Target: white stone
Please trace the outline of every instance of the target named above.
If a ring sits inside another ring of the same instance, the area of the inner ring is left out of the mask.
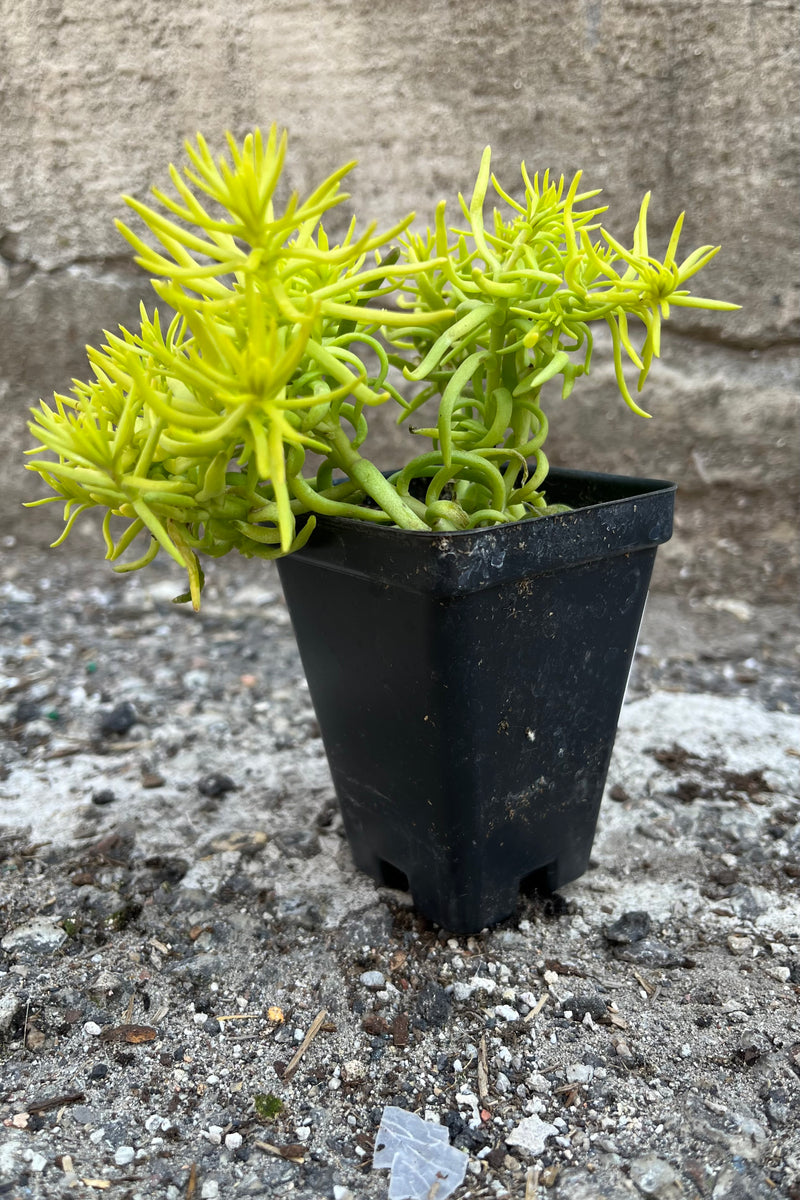
[[[638,1189],[644,1196],[660,1200],[679,1196],[679,1176],[669,1163],[653,1155],[632,1160],[630,1166],[630,1176]]]
[[[374,970],[364,972],[360,976],[360,982],[366,987],[372,989],[380,989],[384,987],[386,981],[384,976],[380,971]]]
[[[495,1009],[495,1015],[509,1023],[517,1021],[520,1019],[518,1011],[509,1005],[498,1005]]]
[[[536,1114],[523,1119],[505,1139],[508,1146],[517,1146],[533,1156],[538,1156],[544,1152],[546,1139],[557,1135],[558,1131],[555,1125],[542,1121]]]
[[[95,1021],[88,1021],[83,1026],[84,1033],[88,1036],[94,1037],[99,1036],[102,1031],[101,1027]]]
[[[36,1173],[40,1173],[44,1171],[48,1161],[46,1156],[29,1148],[25,1152],[25,1157],[31,1170]]]
[[[201,1200],[215,1200],[219,1195],[219,1184],[217,1180],[209,1179],[203,1183],[201,1190]]]
[[[367,1071],[366,1063],[358,1059],[351,1059],[343,1064],[343,1070],[348,1081],[360,1080],[366,1077]]]
[[[117,1148],[114,1155],[115,1164],[120,1166],[129,1164],[135,1159],[135,1151],[134,1147],[125,1145]]]
[[[567,1066],[566,1071],[566,1078],[567,1082],[585,1084],[590,1082],[594,1075],[594,1069],[591,1065],[585,1064],[575,1063]]]
[[[545,1095],[550,1093],[552,1089],[551,1083],[541,1074],[535,1072],[526,1078],[526,1084],[529,1089],[539,1094]]]
[[[225,1135],[225,1144],[226,1148],[232,1151],[237,1149],[243,1144],[243,1138],[241,1134],[237,1132],[231,1132]]]
[[[13,929],[4,935],[0,944],[5,951],[26,950],[32,953],[43,954],[55,953],[64,943],[68,936],[65,930],[54,920],[42,917],[37,917]]]
[[[7,1031],[10,1027],[13,1020],[22,1005],[21,997],[17,993],[11,992],[0,993],[0,1031]]]

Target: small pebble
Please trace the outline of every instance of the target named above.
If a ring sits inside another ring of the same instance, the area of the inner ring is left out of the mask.
[[[365,1078],[367,1071],[366,1064],[360,1060],[356,1059],[352,1059],[343,1064],[343,1071],[348,1081],[360,1080]]]
[[[662,942],[653,939],[645,938],[628,945],[620,945],[615,948],[615,956],[622,961],[636,964],[654,969],[690,965],[690,962],[682,952]]]
[[[525,1079],[526,1084],[529,1089],[541,1095],[548,1095],[552,1090],[552,1086],[545,1076],[539,1073],[533,1073]]]
[[[377,990],[383,988],[386,982],[385,977],[380,971],[372,970],[361,974],[359,978],[361,983],[367,988]]]
[[[106,806],[116,802],[117,798],[115,794],[112,790],[106,788],[98,790],[92,794],[91,801],[95,806]]]
[[[120,735],[127,733],[137,721],[137,713],[132,703],[124,701],[102,716],[99,725],[100,734],[108,736],[113,734]]]
[[[506,1143],[510,1146],[516,1146],[525,1151],[532,1156],[538,1156],[544,1152],[546,1140],[557,1133],[557,1127],[553,1124],[543,1121],[537,1116],[533,1115],[520,1121],[506,1138]]]
[[[630,1176],[641,1194],[654,1200],[670,1200],[680,1194],[680,1183],[678,1174],[669,1163],[653,1155],[633,1159],[630,1164]]]
[[[574,1063],[567,1066],[566,1071],[566,1078],[567,1082],[585,1084],[590,1082],[594,1075],[594,1067],[587,1064]]]
[[[229,792],[235,790],[237,785],[228,775],[218,772],[214,772],[203,777],[197,782],[198,791],[203,795],[209,798],[217,798],[223,796]]]
[[[638,910],[626,912],[614,923],[609,926],[604,926],[603,933],[608,941],[616,945],[629,945],[646,937],[651,927],[651,920],[649,914],[645,911]]]
[[[573,1019],[577,1022],[583,1022],[588,1014],[594,1022],[601,1022],[606,1020],[608,1016],[608,1009],[605,999],[598,994],[592,993],[569,996],[568,1005],[573,1014]]]
[[[320,851],[320,844],[318,835],[311,830],[303,829],[283,830],[276,838],[278,845],[288,857],[292,857],[308,859],[317,855]]]
[[[83,1030],[86,1035],[92,1037],[98,1037],[102,1031],[101,1027],[95,1021],[87,1021],[83,1026]]]
[[[124,1145],[117,1148],[114,1155],[115,1164],[121,1166],[131,1163],[135,1157],[135,1150],[133,1146]]]
[[[233,1151],[242,1146],[243,1138],[241,1134],[237,1132],[231,1132],[226,1134],[224,1139],[226,1148]]]
[[[514,1022],[519,1020],[519,1014],[516,1009],[508,1005],[500,1005],[495,1007],[495,1012],[496,1016],[507,1022]]]
[[[219,1183],[215,1180],[209,1179],[203,1182],[200,1195],[202,1200],[215,1200],[219,1195]]]
[[[747,1030],[740,1036],[737,1047],[737,1054],[743,1061],[748,1066],[755,1062],[762,1056],[763,1052],[761,1044],[761,1040],[757,1032],[752,1030]]]
[[[35,701],[24,699],[18,702],[14,708],[12,718],[15,724],[25,724],[34,721],[39,717],[41,710],[41,705]]]

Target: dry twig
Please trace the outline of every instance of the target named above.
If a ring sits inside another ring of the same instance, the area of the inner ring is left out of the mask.
[[[646,993],[648,997],[653,997],[658,989],[643,978],[644,977],[636,970],[634,968],[632,971],[633,976]]]
[[[303,1163],[305,1147],[299,1144],[293,1144],[281,1147],[261,1141],[255,1141],[255,1146],[263,1151],[296,1163]]]
[[[533,1009],[524,1018],[525,1023],[530,1023],[538,1016],[550,998],[549,992],[544,992]]]
[[[477,1070],[478,1094],[480,1102],[485,1105],[489,1097],[488,1069],[487,1052],[485,1035],[482,1035],[480,1040],[478,1057]]]
[[[301,1060],[323,1023],[327,1014],[323,1008],[316,1016],[298,1049],[283,1073],[283,1081],[288,1082],[294,1075]]]
[[[26,1105],[26,1111],[30,1114],[40,1114],[69,1104],[82,1102],[85,1098],[85,1092],[76,1092],[68,1093],[54,1097],[32,1102]]]

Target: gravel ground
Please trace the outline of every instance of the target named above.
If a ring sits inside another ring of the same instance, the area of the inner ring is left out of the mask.
[[[800,626],[788,609],[755,610],[738,600],[652,597],[619,733],[591,871],[554,898],[523,897],[515,917],[480,937],[454,938],[417,917],[404,894],[377,888],[351,866],[313,714],[275,574],[251,563],[215,572],[199,617],[169,605],[176,581],[158,573],[122,580],[73,556],[24,554],[10,544],[0,572],[0,1122],[0,1196],[42,1198],[106,1193],[116,1198],[292,1197],[296,1200],[376,1200],[388,1196],[388,1173],[370,1166],[383,1108],[395,1105],[446,1126],[451,1144],[469,1156],[457,1199],[596,1200],[641,1196],[670,1200],[800,1197],[800,741],[797,671]]]

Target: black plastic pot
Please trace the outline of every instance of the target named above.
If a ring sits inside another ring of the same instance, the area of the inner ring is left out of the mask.
[[[335,518],[323,518],[306,548],[279,561],[280,574],[355,863],[379,881],[410,889],[418,910],[452,932],[474,932],[513,913],[522,883],[551,891],[587,870],[602,793],[657,546],[671,536],[675,485],[666,482],[552,469],[545,488],[549,501],[570,504],[573,512],[473,532],[413,533]]]

